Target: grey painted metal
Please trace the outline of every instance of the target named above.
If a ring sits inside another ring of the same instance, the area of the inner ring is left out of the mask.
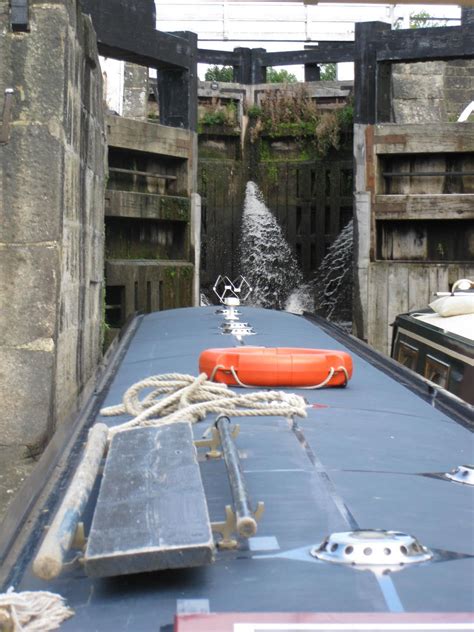
[[[223,454],[227,470],[233,501],[234,512],[236,516],[237,532],[244,537],[250,537],[256,534],[257,528],[257,524],[251,509],[249,495],[247,488],[239,455],[230,431],[230,418],[222,416],[217,419],[216,424],[220,436]]]

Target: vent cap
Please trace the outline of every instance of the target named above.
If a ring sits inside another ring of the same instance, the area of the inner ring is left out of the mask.
[[[450,472],[445,474],[446,477],[452,481],[468,485],[474,485],[474,465],[462,465],[455,468]]]
[[[319,546],[312,549],[311,554],[315,557],[324,561],[344,564],[370,566],[374,565],[395,566],[423,562],[432,558],[433,554],[430,550],[419,543],[417,539],[410,535],[400,532],[372,529],[374,530],[359,530],[348,532],[333,533],[324,540]]]

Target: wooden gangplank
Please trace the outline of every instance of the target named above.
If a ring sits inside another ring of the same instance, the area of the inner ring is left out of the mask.
[[[182,422],[154,428],[139,428],[116,434],[111,442],[85,553],[84,564],[87,575],[103,577],[157,570],[205,565],[212,562],[214,546],[207,506],[190,423]]]

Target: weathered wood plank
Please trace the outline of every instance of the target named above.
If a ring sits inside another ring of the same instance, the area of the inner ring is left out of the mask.
[[[388,270],[387,308],[387,344],[388,346],[387,353],[390,353],[392,334],[392,325],[397,315],[408,311],[408,298],[407,291],[409,274],[409,270],[408,266],[396,264],[389,265]]]
[[[384,353],[388,354],[389,348],[387,332],[388,314],[388,270],[389,264],[385,262],[377,262],[369,264],[368,299],[368,337],[370,344]]]
[[[180,221],[185,222],[189,221],[190,213],[190,202],[189,198],[177,196],[166,196],[127,191],[107,190],[105,194],[105,216],[111,216]]]
[[[140,428],[117,434],[112,440],[90,532],[84,561],[87,574],[94,576],[111,576],[172,568],[179,568],[203,565],[212,562],[213,542],[206,501],[195,450],[190,422],[182,422],[154,428]]]
[[[192,138],[192,133],[187,130],[160,125],[155,123],[151,124],[146,122],[115,116],[107,116],[107,139],[109,147],[114,147],[146,152],[187,159],[191,158]]]
[[[437,123],[436,125],[410,124],[403,125],[391,124],[375,124],[374,143],[376,154],[423,153],[466,152],[474,152],[474,125],[467,123]]]
[[[422,309],[427,306],[431,299],[429,281],[429,266],[413,264],[407,264],[409,270],[407,294],[408,296],[408,310]]]
[[[434,195],[377,195],[375,199],[374,210],[377,219],[404,219],[408,220],[437,219],[449,220],[458,219],[474,219],[474,194],[438,194]]]

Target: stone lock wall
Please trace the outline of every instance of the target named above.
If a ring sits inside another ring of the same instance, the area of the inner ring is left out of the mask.
[[[0,0],[0,100],[8,87],[14,90],[10,137],[0,148],[0,397],[3,406],[0,421],[1,443],[32,452],[40,448],[72,411],[78,394],[92,375],[100,359],[101,343],[103,261],[104,193],[106,157],[102,96],[102,82],[93,30],[89,18],[82,15],[76,0],[44,2],[29,0],[29,31],[13,33],[10,23],[9,1]]]
[[[407,123],[452,122],[457,121],[464,108],[474,99],[474,60],[452,60],[448,61],[434,61],[392,64],[392,96],[393,118],[394,122],[403,124]]]

